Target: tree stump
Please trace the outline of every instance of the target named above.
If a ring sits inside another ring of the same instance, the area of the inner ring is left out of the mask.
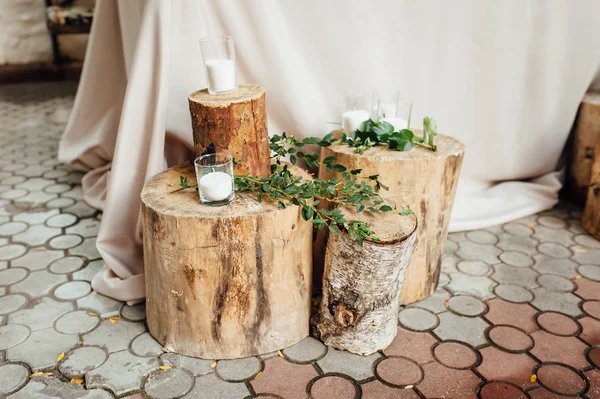
[[[344,144],[335,144],[321,149],[321,159],[335,155],[337,163],[345,166],[348,170],[362,169],[362,175],[379,175],[380,182],[389,187],[388,191],[381,191],[382,196],[394,201],[398,207],[409,205],[416,215],[418,223],[418,241],[417,248],[408,268],[400,303],[407,304],[423,299],[433,293],[437,285],[441,266],[441,260],[465,148],[462,143],[451,137],[439,134],[435,138],[437,152],[418,146],[407,152],[391,150],[386,146],[377,146],[368,150],[362,155],[356,153],[355,149]],[[315,277],[322,271],[325,236],[321,231],[315,240],[313,261]],[[336,177],[341,180],[341,173],[333,171],[328,173],[323,166],[319,171],[319,177],[325,179]],[[418,135],[423,132],[415,131]]]
[[[375,214],[368,212],[356,213],[354,209],[342,208],[342,211],[348,220],[360,220],[369,223],[372,230],[381,242],[364,241],[362,247],[345,233],[330,235],[326,250],[322,292],[322,300],[317,328],[317,335],[327,345],[354,353],[366,355],[387,347],[396,336],[398,320],[399,300],[405,273],[416,246],[417,236],[417,224],[415,215],[402,216],[394,212]]]
[[[565,190],[569,197],[578,204],[583,205],[588,197],[588,188],[590,181],[592,166],[594,163],[594,150],[600,143],[600,93],[589,92],[584,97],[580,105],[578,116],[574,124],[571,152],[567,166],[567,182]]]
[[[582,218],[584,228],[597,239],[600,240],[600,143],[595,149],[594,163],[592,169],[585,208]]]
[[[169,169],[150,180],[142,191],[143,236],[146,286],[147,322],[151,333],[164,347],[165,351],[209,359],[232,359],[268,353],[296,343],[308,335],[311,299],[312,247],[312,224],[302,219],[300,210],[296,205],[281,210],[274,204],[259,202],[250,193],[236,193],[236,198],[231,204],[221,207],[208,207],[199,203],[198,193],[193,189],[179,190],[179,175],[187,176],[190,181],[196,181],[192,165],[183,164]],[[309,178],[308,174],[295,167],[289,166],[294,174]]]
[[[270,163],[269,142],[266,118],[265,101],[265,91],[260,85],[240,85],[237,91],[231,93],[219,95],[210,95],[206,89],[191,93],[188,99],[192,123],[194,144],[196,157],[205,152],[210,144],[214,144],[217,152],[224,152],[243,163],[235,166],[235,173],[243,175],[266,176],[270,175]]]

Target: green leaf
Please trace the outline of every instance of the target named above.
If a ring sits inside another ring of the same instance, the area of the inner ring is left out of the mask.
[[[185,176],[180,175],[180,187],[184,189],[190,188],[191,187],[188,182],[188,178]]]
[[[414,214],[414,213],[407,204],[400,212],[401,215],[406,216]]]
[[[333,166],[333,170],[335,170],[337,172],[344,172],[348,169],[344,166],[339,164],[337,164]]]
[[[302,216],[304,220],[310,220],[313,218],[314,212],[313,208],[308,206],[304,206],[302,209]]]
[[[286,206],[282,201],[278,201],[278,207],[281,209],[285,209],[286,207]]]
[[[434,143],[435,136],[437,135],[437,123],[430,117],[425,117],[423,120],[423,128],[424,132],[423,141],[431,147],[433,151],[438,150]]]
[[[353,169],[355,170],[351,170],[350,173],[353,175],[357,175],[361,173],[362,171],[362,169]]]
[[[290,162],[294,165],[295,165],[297,160],[296,156],[292,155],[290,155]]]
[[[389,122],[381,121],[383,122],[378,122],[374,124],[373,128],[373,132],[377,134],[377,135],[390,134],[394,132],[394,128],[392,124],[388,123]]]
[[[356,211],[358,212],[362,212],[365,208],[364,204],[360,203],[359,202],[356,206]]]
[[[327,156],[322,162],[323,164],[328,165],[332,164],[336,159],[336,157],[334,156]]]
[[[340,231],[336,224],[329,224],[328,227],[329,231],[332,233],[336,234],[340,234]]]
[[[271,187],[269,183],[264,183],[261,187],[264,192],[269,192],[271,189]]]
[[[388,205],[384,205],[380,207],[379,210],[383,212],[388,212],[393,210],[393,208]]]

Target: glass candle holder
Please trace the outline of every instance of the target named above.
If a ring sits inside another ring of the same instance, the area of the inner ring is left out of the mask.
[[[400,98],[400,92],[393,90],[386,91],[374,91],[373,94],[374,113],[375,117],[378,122],[384,121],[393,125],[395,131],[409,128],[412,109],[412,101],[404,100]]]
[[[200,45],[202,56],[204,61],[206,78],[208,87],[208,92],[213,95],[224,94],[237,90],[237,84],[235,66],[235,52],[233,39],[229,36],[216,36],[214,37],[208,37],[200,39]]]
[[[201,156],[195,159],[194,163],[198,185],[198,189],[200,200],[203,204],[213,206],[220,206],[229,204],[234,198],[234,183],[233,158],[225,153],[215,153]]]
[[[344,132],[349,136],[353,136],[356,130],[362,128],[362,124],[370,118],[369,106],[367,98],[364,93],[356,92],[347,92],[342,97],[342,127]]]

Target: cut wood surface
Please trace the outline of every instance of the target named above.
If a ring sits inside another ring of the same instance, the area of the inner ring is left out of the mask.
[[[401,303],[408,304],[422,299],[430,295],[436,288],[441,267],[441,260],[465,148],[462,143],[451,137],[439,134],[435,138],[437,152],[418,146],[407,152],[391,150],[386,146],[377,146],[367,150],[363,155],[357,154],[354,148],[344,144],[335,144],[321,149],[321,159],[330,156],[336,156],[336,163],[343,165],[349,170],[362,169],[362,175],[368,176],[378,174],[381,182],[390,188],[387,192],[382,190],[381,195],[392,200],[400,208],[408,204],[416,214],[418,223],[418,243],[404,282]],[[314,268],[315,278],[322,273],[323,257],[326,239],[325,233],[318,233],[314,245]],[[329,179],[335,177],[341,179],[340,172],[327,172],[322,166],[318,174],[320,178]],[[415,130],[416,134],[421,136],[422,132]]]
[[[296,205],[280,210],[276,205],[264,202],[260,203],[250,193],[237,193],[234,201],[229,206],[213,207],[201,205],[195,189],[179,190],[179,175],[187,176],[190,182],[196,181],[192,165],[178,165],[156,176],[144,188],[142,194],[143,230],[146,283],[147,322],[151,333],[164,347],[165,351],[209,359],[232,359],[267,353],[292,345],[308,336],[311,298],[311,280],[312,224],[302,219],[300,210]],[[296,167],[291,167],[292,172],[305,178],[310,176]]]
[[[268,176],[270,172],[270,162],[269,143],[265,105],[265,90],[259,85],[240,85],[237,91],[231,93],[219,95],[210,95],[206,89],[191,93],[188,99],[192,123],[194,144],[196,156],[201,155],[211,143],[215,145],[217,152],[224,152],[243,162],[235,167],[236,174],[260,176]]]
[[[593,163],[588,191],[588,195],[582,219],[584,228],[597,239],[600,240],[600,143],[595,149],[594,165]]]
[[[588,194],[588,188],[594,162],[594,153],[595,149],[600,143],[600,93],[596,92],[590,92],[585,95],[581,102],[578,115],[576,119],[573,131],[572,146],[567,168],[567,182],[565,190],[569,197],[578,204],[584,205]]]
[[[316,331],[319,338],[327,345],[362,355],[367,355],[387,347],[396,336],[401,289],[405,274],[416,246],[417,234],[417,224],[415,215],[403,216],[393,212],[375,214],[368,212],[356,213],[354,208],[341,208],[347,220],[359,220],[369,223],[371,229],[381,241],[375,242],[365,240],[362,247],[345,233],[337,234],[330,234],[327,245],[322,290],[322,299]]]

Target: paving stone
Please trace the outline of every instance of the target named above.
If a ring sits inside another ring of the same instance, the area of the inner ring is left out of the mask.
[[[590,280],[596,281],[600,281],[600,266],[592,265],[582,265],[578,267],[577,271],[584,277]]]
[[[105,391],[96,389],[84,389],[84,387],[78,384],[65,383],[55,378],[49,377],[39,377],[34,380],[32,380],[22,389],[6,399],[55,399],[59,398],[63,399],[112,399],[111,394]]]
[[[447,290],[454,294],[466,294],[478,297],[482,299],[488,299],[494,296],[493,295],[492,288],[497,284],[488,277],[482,276],[472,276],[461,273],[454,273],[451,280],[446,287]]]
[[[82,244],[74,248],[70,249],[69,253],[72,255],[76,255],[83,256],[91,260],[97,259],[101,257],[97,249],[96,244],[96,237],[92,238],[87,238],[83,240]]]
[[[156,399],[168,399],[181,397],[190,391],[194,384],[194,380],[189,374],[182,370],[176,369],[170,369],[168,370],[159,370],[150,374],[144,386],[144,390],[149,397]]]
[[[12,235],[20,233],[24,231],[29,227],[26,223],[20,222],[8,222],[1,225],[0,226],[0,236],[12,236]]]
[[[377,363],[376,367],[376,371],[378,378],[393,386],[403,388],[409,385],[414,385],[419,383],[423,377],[423,372],[416,362],[403,357],[389,357]]]
[[[86,297],[81,298],[77,300],[77,307],[81,309],[88,309],[93,311],[99,314],[103,318],[114,316],[119,314],[119,310],[121,306],[121,302],[115,300],[97,293],[94,291]]]
[[[467,241],[466,232],[456,232],[452,233],[448,233],[447,239],[452,241],[458,243],[462,241]]]
[[[16,215],[13,218],[14,221],[18,221],[25,222],[31,225],[40,224],[44,223],[48,219],[53,216],[59,213],[59,209],[50,209],[40,208],[39,210],[35,210],[27,212],[23,212]]]
[[[0,296],[0,315],[5,315],[9,313],[13,312],[21,308],[27,303],[28,299],[21,295],[9,295],[5,296]]]
[[[524,392],[517,387],[506,382],[500,382],[489,382],[484,385],[479,392],[481,399],[528,399]]]
[[[575,261],[580,264],[585,264],[600,265],[600,250],[577,248],[574,249],[574,254],[572,258]]]
[[[61,177],[67,176],[69,174],[67,171],[61,170],[51,170],[49,171],[44,173],[43,177],[47,179],[55,179]]]
[[[121,316],[131,321],[142,321],[146,319],[146,308],[145,303],[142,303],[132,306],[125,304],[121,310]]]
[[[76,235],[62,235],[52,239],[49,243],[50,247],[57,249],[67,249],[72,248],[77,246],[83,242],[83,237]],[[78,255],[77,253],[73,255]]]
[[[471,348],[461,343],[453,342],[442,342],[434,348],[434,353],[436,360],[445,366],[451,368],[464,369],[471,368],[477,361],[477,355]]]
[[[26,189],[32,191],[37,191],[42,190],[46,187],[55,183],[51,180],[49,180],[42,178],[35,178],[31,178],[24,181],[15,185],[16,188],[21,188]]]
[[[0,270],[0,285],[9,285],[14,284],[25,279],[27,275],[27,270],[20,268],[11,268],[9,269]]]
[[[518,304],[505,301],[499,298],[495,298],[487,302],[488,307],[488,311],[484,317],[491,323],[496,325],[503,324],[515,326],[529,333],[538,329],[536,322],[535,324],[534,316],[539,312],[528,304]]]
[[[317,339],[311,337],[307,337],[298,343],[290,347],[286,348],[282,351],[285,357],[292,362],[301,363],[308,363],[322,358],[327,353],[327,347]]]
[[[76,203],[76,201],[71,198],[66,198],[60,197],[62,198],[57,198],[50,201],[45,204],[48,208],[66,208]]]
[[[530,266],[534,264],[534,260],[530,256],[523,253],[518,252],[514,251],[507,251],[500,254],[499,259],[504,263],[511,266],[524,267]]]
[[[444,254],[447,255],[453,254],[454,252],[458,250],[458,245],[454,242],[449,240],[448,239],[444,245]]]
[[[116,395],[121,395],[129,391],[140,389],[142,377],[151,370],[159,366],[157,359],[153,357],[138,357],[125,350],[113,353],[110,353],[108,359],[99,367],[86,373],[86,384],[88,388],[106,388],[112,391]]]
[[[79,280],[92,281],[93,277],[104,267],[104,263],[102,259],[97,260],[89,262],[89,264],[83,269],[73,273],[73,278]]]
[[[134,354],[142,357],[157,356],[163,353],[162,345],[155,340],[150,334],[151,333],[147,332],[140,335],[134,339],[131,345],[131,349]]]
[[[555,275],[548,274],[539,276],[537,280],[539,285],[550,291],[563,292],[570,292],[574,290],[575,286],[570,280],[565,278],[561,276]]]
[[[544,312],[537,316],[537,322],[542,329],[552,334],[564,336],[575,335],[580,328],[579,323],[564,314],[553,312]]]
[[[567,225],[565,221],[561,219],[554,216],[539,216],[537,221],[540,225],[556,229],[561,229],[567,227]]]
[[[488,323],[481,318],[477,317],[470,317],[460,316],[450,312],[446,312],[439,315],[440,322],[438,327],[434,331],[435,334],[443,340],[455,340],[467,343],[474,347],[485,344],[486,342],[484,332],[489,325]]]
[[[194,388],[186,395],[181,399],[223,399],[244,398],[250,394],[244,383],[231,383],[220,380],[214,373],[195,378]],[[286,392],[294,393],[294,389],[303,389],[300,394],[302,396],[284,396],[286,399],[305,398],[306,387],[307,380],[302,388],[298,384],[289,384],[284,388]],[[281,380],[267,382],[264,385],[269,387],[281,383]],[[312,367],[307,364],[302,367]],[[262,388],[262,383],[256,385]],[[266,381],[265,377],[262,381]],[[285,381],[290,381],[289,378]],[[303,376],[296,376],[301,378]],[[261,378],[265,376],[261,375]],[[256,382],[257,380],[252,381]]]
[[[443,255],[442,262],[442,266],[441,268],[443,272],[448,273],[453,273],[458,271],[457,266],[457,265],[460,260],[460,258],[459,258],[453,254],[451,255]]]
[[[18,170],[18,174],[24,176],[31,178],[32,177],[38,177],[43,175],[48,169],[45,167],[38,165],[32,165],[25,168]]]
[[[536,255],[535,257],[536,263],[533,267],[533,269],[542,274],[553,274],[560,275],[567,278],[573,278],[577,275],[576,268],[577,264],[569,259],[558,259],[549,257],[545,255]]]
[[[210,366],[215,362],[212,360],[207,360],[196,358],[189,357],[173,353],[165,353],[160,356],[161,361],[164,365],[168,365],[175,368],[180,368],[184,369],[188,371],[194,376],[199,376],[207,374],[212,372],[215,370]]]
[[[77,224],[67,229],[67,233],[80,235],[84,237],[93,237],[97,236],[99,229],[100,221],[94,218],[88,218],[82,220]]]
[[[477,387],[482,381],[469,370],[460,370],[448,368],[436,362],[432,362],[423,366],[424,375],[424,379],[418,386],[419,391],[427,398],[476,398],[476,393]],[[471,395],[465,395],[466,392],[471,393]]]
[[[58,183],[59,184],[54,184],[50,185],[44,189],[45,192],[58,194],[68,192],[71,186],[70,184]],[[70,197],[74,199],[76,198]]]
[[[256,393],[271,393],[287,399],[306,399],[306,387],[309,381],[318,376],[317,372],[312,365],[291,363],[280,357],[277,357],[265,360],[263,373],[257,378],[253,379],[250,384]],[[229,384],[226,386],[234,387],[239,385],[244,386],[242,383],[235,384],[227,383],[219,379],[213,374],[209,374],[205,376],[197,378],[195,386],[188,396],[190,399],[201,398],[203,396],[191,396],[196,390],[198,393],[206,391],[210,392],[210,388],[216,385],[223,390],[223,384]],[[205,394],[207,399],[218,398],[226,399],[243,396],[236,391],[228,397],[221,391],[217,391],[211,396]],[[289,378],[292,374],[295,378]],[[287,381],[283,385],[281,381]],[[203,382],[199,386],[199,381]],[[204,389],[200,391],[199,387]]]
[[[326,374],[335,372],[345,374],[357,380],[362,380],[373,376],[372,367],[374,361],[381,357],[380,353],[376,353],[366,356],[356,355],[348,352],[334,349],[330,347],[325,357],[316,362]]]
[[[493,245],[498,241],[497,237],[493,234],[489,232],[482,230],[471,231],[466,233],[467,239],[478,244]]]
[[[459,249],[456,253],[456,255],[464,260],[480,261],[484,262],[488,264],[494,264],[499,262],[498,257],[499,250],[493,246],[474,243],[469,241],[464,241],[459,243]]]
[[[575,242],[585,247],[596,249],[600,249],[600,240],[595,239],[595,238],[590,235],[584,234],[580,234],[582,235],[576,235],[574,238]]]
[[[573,233],[568,230],[564,229],[558,229],[540,226],[535,228],[535,234],[531,237],[543,243],[554,243],[559,244],[565,246],[569,246],[574,244],[573,238]]]
[[[511,222],[504,225],[503,226],[504,231],[512,235],[526,237],[532,235],[535,231],[530,227],[524,224],[516,222]]]
[[[85,281],[71,281],[61,285],[54,290],[54,294],[58,299],[69,300],[77,299],[88,295],[92,291],[91,287],[89,283]]]
[[[50,328],[53,326],[55,321],[65,314],[73,310],[74,306],[70,303],[58,302],[49,297],[43,297],[29,309],[21,309],[9,315],[9,322],[24,325],[35,331]]]
[[[482,357],[482,363],[475,369],[489,381],[506,381],[514,384],[522,388],[532,387],[536,385],[530,378],[533,373],[533,368],[538,364],[530,357],[524,353],[515,354],[506,352],[491,346],[479,350]]]
[[[215,371],[220,378],[226,381],[235,382],[240,382],[248,380],[258,374],[262,368],[261,362],[255,357],[248,357],[248,358],[229,360],[222,360],[218,361]]]
[[[20,344],[28,338],[30,334],[29,328],[25,326],[16,324],[9,324],[4,326],[0,326],[0,350],[8,349]]]
[[[358,395],[358,390],[352,382],[344,378],[337,376],[325,376],[315,381],[310,390],[311,398],[314,399],[348,398],[352,398]]]
[[[491,277],[495,281],[502,284],[509,284],[522,286],[526,288],[532,288],[538,285],[537,281],[538,273],[529,268],[510,266],[503,264],[498,264],[493,266],[494,272]]]
[[[399,323],[405,328],[415,331],[425,331],[430,330],[434,328],[438,325],[438,319],[436,315],[426,310],[418,308],[404,308],[399,313]]]
[[[25,243],[31,246],[37,246],[42,245],[51,238],[61,234],[61,230],[56,228],[51,228],[44,225],[35,225],[30,227],[22,233],[13,236],[13,241],[18,242]]]
[[[446,286],[450,281],[448,274],[442,272],[439,276],[438,287],[437,287],[438,289]]]
[[[362,393],[362,399],[419,399],[420,397],[416,394],[414,390],[410,389],[395,388],[385,385],[377,380],[375,380],[361,385]]]
[[[600,364],[600,348],[598,347],[594,347],[589,350],[587,354],[588,358],[589,359],[591,364],[597,368],[599,368]]]
[[[20,183],[26,180],[26,178],[22,176],[14,175],[8,175],[7,177],[3,178],[2,179],[2,185],[6,186],[15,185]],[[4,176],[4,173],[7,173],[3,172],[2,176]]]
[[[499,241],[496,245],[499,248],[505,251],[512,251],[524,253],[529,255],[533,255],[537,253],[539,249],[537,249],[539,242],[531,237],[516,236],[509,234],[506,233],[498,235]]]
[[[28,377],[29,373],[26,367],[19,364],[5,364],[0,366],[0,395],[6,395],[14,392],[23,386],[29,381]]]
[[[524,352],[532,348],[534,343],[532,338],[525,332],[513,326],[503,325],[493,326],[488,332],[488,336],[490,341],[500,348],[508,352],[513,352],[515,353]]]
[[[583,298],[591,300],[600,300],[600,283],[590,280],[583,278],[575,280],[578,289],[574,292],[578,295]]]
[[[592,399],[596,399],[600,397],[600,370],[590,370],[583,373],[587,378],[589,382],[589,387],[586,393],[588,398]]]
[[[66,354],[65,358],[58,365],[60,372],[69,378],[76,378],[83,377],[88,372],[98,367],[104,363],[108,357],[108,354],[101,348],[90,346],[83,346],[75,349]]]
[[[55,366],[57,362],[57,358],[62,352],[66,352],[77,344],[79,340],[77,336],[61,334],[57,332],[52,328],[42,330],[34,331],[26,340],[11,348],[7,349],[7,359],[13,361],[22,361],[26,362],[34,369],[42,369]]]
[[[39,298],[48,294],[58,285],[68,280],[65,275],[56,275],[45,270],[41,270],[30,273],[28,277],[11,287],[11,293],[23,293],[27,294],[32,298]]]
[[[531,289],[535,299],[530,303],[537,308],[544,311],[553,311],[566,314],[575,317],[579,316],[582,313],[578,306],[581,299],[571,293],[557,292],[550,291],[542,287]]]
[[[433,313],[440,313],[446,311],[445,302],[450,295],[446,290],[440,289],[428,297],[420,301],[407,305],[408,308],[412,307],[416,307],[428,310]]]
[[[398,327],[398,331],[396,336],[389,346],[383,350],[386,356],[401,356],[408,357],[420,364],[426,363],[433,360],[431,348],[438,342],[433,336],[428,333],[420,332],[415,332]]]
[[[530,302],[533,298],[533,294],[526,289],[520,286],[513,285],[507,284],[500,284],[493,289],[496,295],[510,302],[519,303],[525,303]]]
[[[75,202],[75,204],[71,206],[63,208],[64,211],[75,215],[81,218],[86,218],[94,216],[97,212],[97,210],[91,207],[81,200]]]
[[[585,317],[578,320],[582,328],[582,331],[579,336],[584,340],[591,345],[600,345],[600,321],[594,319],[590,317]]]
[[[63,251],[56,251],[48,250],[42,247],[38,248],[33,248],[23,256],[10,262],[12,266],[23,267],[33,271],[41,270],[47,268],[50,263],[64,256]]]
[[[18,244],[9,244],[0,247],[0,260],[9,260],[17,258],[23,255],[26,251],[26,247],[22,245]]]
[[[541,253],[555,258],[568,258],[572,256],[572,252],[567,248],[565,246],[553,243],[541,243],[538,248]]]
[[[567,337],[554,335],[544,331],[536,331],[530,335],[535,340],[535,346],[531,349],[531,353],[543,362],[555,362],[569,365],[577,369],[590,367],[584,353],[588,346],[575,337],[571,336]]]
[[[585,381],[575,372],[564,366],[552,364],[553,365],[544,365],[538,369],[536,374],[541,385],[565,395],[576,395],[583,392],[586,387]]]
[[[448,309],[460,315],[472,317],[477,316],[484,314],[487,310],[486,305],[480,300],[476,298],[469,296],[463,295],[451,297],[448,301]]]
[[[49,268],[51,272],[58,274],[68,274],[73,272],[81,268],[85,262],[81,257],[71,256],[66,256],[68,257],[63,257],[51,263]]]
[[[0,198],[5,199],[13,200],[16,199],[23,197],[29,193],[27,190],[23,189],[10,189],[0,193]]]
[[[65,314],[56,321],[55,329],[59,332],[66,334],[84,334],[89,332],[95,328],[100,322],[98,316],[93,316],[89,314],[90,312],[82,310],[75,311]]]
[[[127,349],[131,341],[137,336],[146,331],[144,324],[131,322],[122,319],[113,324],[110,320],[103,320],[100,326],[90,333],[83,336],[83,341],[84,345],[94,345],[106,348],[110,354],[111,353]]]
[[[70,226],[71,226],[77,222],[77,218],[75,215],[64,213],[52,217],[46,221],[46,225],[50,227],[60,228],[64,228]]]
[[[600,301],[587,301],[583,303],[582,308],[583,311],[590,316],[598,320],[600,320]]]
[[[491,270],[489,266],[482,262],[478,261],[462,261],[457,264],[457,269],[461,272],[469,275],[478,276],[484,276],[489,274]]]

